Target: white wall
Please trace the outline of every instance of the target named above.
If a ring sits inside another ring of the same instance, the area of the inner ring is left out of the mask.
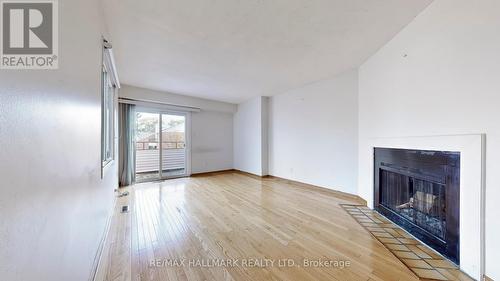
[[[200,108],[204,111],[232,113],[236,111],[237,106],[234,104],[199,98],[194,97],[159,91],[126,85],[122,85],[122,89],[120,91],[120,97],[136,99],[145,101],[160,102],[181,106],[187,106]]]
[[[269,105],[270,97],[261,97],[261,161],[261,165],[262,175],[269,175]]]
[[[199,173],[224,170],[233,169],[233,114],[224,112],[203,111],[201,112],[192,114],[192,173]]]
[[[234,116],[234,168],[246,172],[261,176],[268,174],[267,163],[267,118],[268,98],[259,96],[238,105],[238,109]]]
[[[359,195],[371,201],[372,179],[364,175],[370,174],[371,164],[371,153],[370,144],[372,139],[378,137],[422,136],[486,133],[486,274],[495,280],[500,280],[500,268],[498,264],[500,257],[500,226],[497,221],[500,214],[497,201],[500,196],[500,184],[496,177],[500,168],[500,109],[500,2],[491,0],[468,1],[464,0],[443,0],[434,2],[399,34],[361,67],[359,76]]]
[[[93,0],[81,1],[59,1],[59,69],[30,71],[0,70],[0,275],[2,280],[47,281],[88,280],[113,202],[113,191],[117,186],[117,166],[111,167],[102,181],[100,168],[101,116],[100,81],[101,65],[101,35],[103,31],[98,2]]]
[[[357,71],[353,70],[332,79],[316,82],[280,95],[275,96],[270,99],[269,133],[269,169],[271,175],[346,192],[356,194],[357,190],[356,180],[357,176],[357,102],[358,78]]]
[[[176,105],[196,107],[201,108],[201,112],[193,112],[191,120],[191,141],[192,145],[191,150],[191,165],[192,173],[199,173],[233,169],[233,115],[236,110],[236,105],[228,103],[220,102],[157,91],[125,85],[120,89],[120,97],[157,102],[162,102]]]

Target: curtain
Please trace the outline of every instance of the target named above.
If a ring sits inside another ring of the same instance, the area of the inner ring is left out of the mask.
[[[119,108],[119,181],[120,186],[124,186],[131,185],[135,180],[135,136],[136,114],[135,105],[119,103]]]

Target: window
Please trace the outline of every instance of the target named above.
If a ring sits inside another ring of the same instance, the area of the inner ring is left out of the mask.
[[[106,65],[103,65],[102,76],[102,145],[101,143],[102,166],[104,167],[111,162],[114,158],[114,117],[115,107],[114,98],[115,88],[111,80],[111,76],[108,71]]]
[[[114,160],[115,152],[115,142],[114,138],[115,126],[115,103],[116,99],[115,96],[117,91],[120,87],[120,85],[114,60],[111,44],[103,38],[103,53],[102,74],[101,72],[102,77],[101,100],[102,104],[101,121],[101,158],[102,164],[101,171],[101,175],[103,178],[105,168]]]

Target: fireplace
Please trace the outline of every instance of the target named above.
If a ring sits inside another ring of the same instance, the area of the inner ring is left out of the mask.
[[[381,148],[375,148],[374,179],[374,208],[382,214],[409,232],[417,238],[457,264],[459,264],[459,213],[460,205],[459,201],[460,189],[460,152],[414,150]]]

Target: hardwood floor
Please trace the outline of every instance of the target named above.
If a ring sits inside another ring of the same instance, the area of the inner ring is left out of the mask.
[[[348,214],[344,212],[339,204],[346,203],[355,204],[360,202],[348,196],[274,178],[255,178],[235,172],[226,173],[152,183],[139,184],[130,188],[131,196],[119,199],[108,240],[109,253],[105,275],[107,280],[337,280],[417,280],[419,279],[388,250]],[[120,204],[130,204],[130,212],[124,215],[119,212]],[[324,262],[307,266],[304,261]],[[216,266],[224,262],[226,266]]]

